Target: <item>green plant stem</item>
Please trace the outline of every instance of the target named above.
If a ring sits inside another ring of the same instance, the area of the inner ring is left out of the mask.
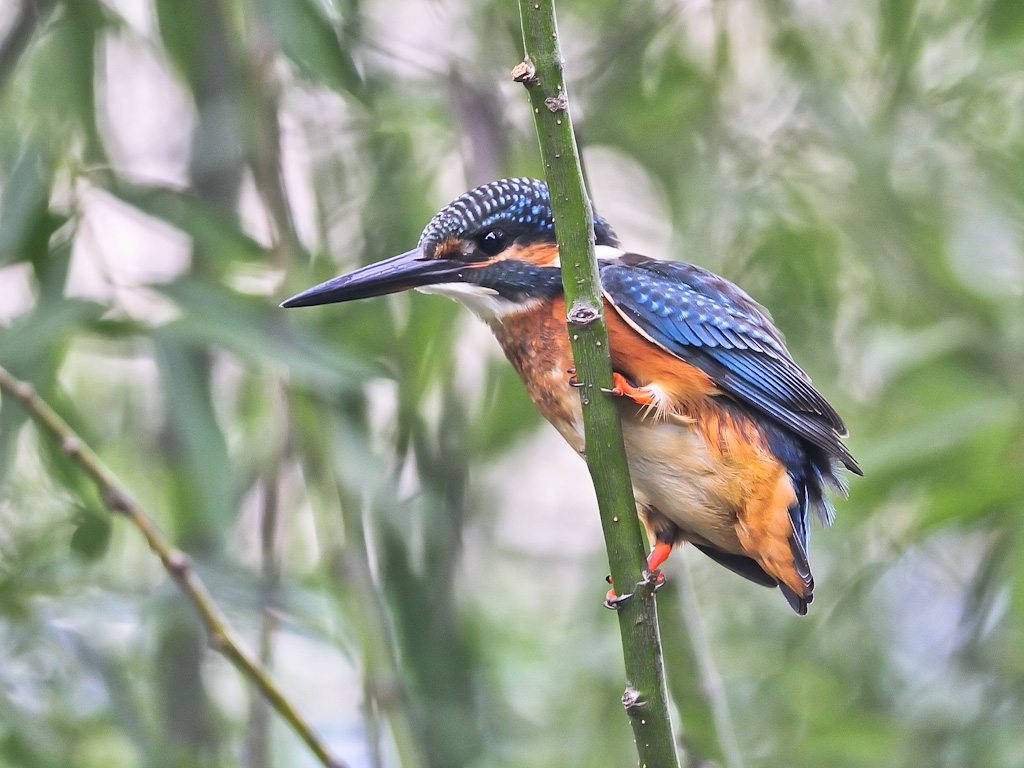
[[[361,635],[363,652],[364,684],[367,706],[375,708],[387,721],[398,758],[398,764],[404,768],[424,768],[423,749],[408,710],[408,694],[401,675],[393,638],[386,620],[387,612],[380,590],[374,582],[367,549],[362,506],[358,498],[347,490],[339,480],[338,489],[342,510],[346,544],[335,560],[336,583],[347,585],[357,619],[354,623]],[[379,728],[373,729],[374,716],[368,711],[368,731],[377,730],[376,734],[370,734],[371,753],[379,753]]]
[[[195,573],[186,554],[175,547],[114,474],[91,448],[81,440],[61,417],[37,395],[32,385],[16,378],[0,366],[0,389],[17,399],[40,427],[58,440],[64,453],[91,478],[110,512],[123,515],[138,529],[172,578],[193,605],[207,631],[210,647],[221,654],[245,677],[251,682],[304,742],[326,768],[346,768],[346,764],[332,755],[310,726],[272,680],[260,664],[241,648],[227,621],[202,582]]]
[[[618,595],[633,594],[617,608],[627,681],[622,701],[632,725],[641,768],[674,768],[679,765],[669,716],[653,582],[646,571],[646,545],[636,511],[615,398],[601,391],[612,387],[612,371],[594,243],[593,214],[584,186],[569,110],[553,0],[519,0],[527,59],[513,70],[513,77],[526,86],[533,108],[552,206],[566,300],[568,330],[579,381],[585,433],[586,457],[596,491],[614,588]]]
[[[684,560],[682,567],[677,569],[679,606],[688,635],[699,679],[699,688],[707,702],[712,718],[716,736],[726,768],[745,768],[735,725],[722,678],[717,668],[709,639],[701,617],[690,569]]]

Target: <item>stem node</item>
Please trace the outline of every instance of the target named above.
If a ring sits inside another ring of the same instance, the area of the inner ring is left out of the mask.
[[[594,322],[599,316],[598,310],[591,304],[583,300],[577,300],[572,306],[567,316],[568,321],[571,325],[582,328]]]
[[[568,105],[568,100],[564,93],[559,93],[557,96],[546,98],[544,102],[545,106],[552,112],[556,112],[560,110],[565,110]]]
[[[527,57],[510,71],[513,81],[521,83],[525,85],[536,83],[537,79],[535,73],[535,68],[532,62]]]

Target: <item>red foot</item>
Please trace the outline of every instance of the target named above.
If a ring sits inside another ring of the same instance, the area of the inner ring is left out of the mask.
[[[647,568],[650,575],[648,578],[652,579],[656,589],[661,587],[667,581],[659,569],[671,552],[673,545],[658,541],[654,546],[647,559]],[[617,596],[613,588],[607,592],[604,603],[605,607],[613,610],[618,608],[620,604],[632,596],[632,594]],[[605,580],[611,583],[610,574]]]
[[[613,589],[608,589],[604,603],[605,607],[613,610],[617,610],[620,604],[633,595],[631,594],[627,594],[623,596],[618,596]],[[609,574],[604,578],[607,583],[612,584],[612,576]]]
[[[613,395],[627,397],[642,405],[651,405],[656,402],[656,398],[652,390],[647,387],[634,387],[627,379],[617,372],[613,372],[613,376],[614,388],[603,390]]]
[[[607,592],[604,604],[604,606],[612,610],[616,610],[619,608],[620,604],[632,597],[632,593],[627,594],[620,596],[616,595],[613,588]]]
[[[672,550],[672,545],[665,542],[657,541],[647,559],[648,569],[653,572],[657,570],[663,564],[670,554]]]

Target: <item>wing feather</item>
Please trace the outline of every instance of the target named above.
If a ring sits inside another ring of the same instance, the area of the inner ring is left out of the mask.
[[[846,435],[846,428],[836,411],[814,388],[808,375],[793,361],[767,311],[732,283],[696,266],[677,262],[667,262],[626,254],[617,259],[606,259],[601,262],[602,285],[606,298],[629,324],[667,351],[706,372],[724,392],[757,409],[801,437],[819,447],[852,471],[859,473],[858,465],[839,438]]]

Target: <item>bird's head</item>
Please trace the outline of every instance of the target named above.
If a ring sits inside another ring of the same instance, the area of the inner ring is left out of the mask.
[[[435,215],[422,232],[418,245],[410,251],[341,276],[304,291],[281,304],[285,307],[312,306],[383,295],[413,288],[458,299],[483,317],[498,317],[561,292],[558,256],[548,189],[544,181],[526,178],[510,178],[486,184],[463,194]],[[595,215],[596,245],[618,246],[617,238],[607,222]]]

